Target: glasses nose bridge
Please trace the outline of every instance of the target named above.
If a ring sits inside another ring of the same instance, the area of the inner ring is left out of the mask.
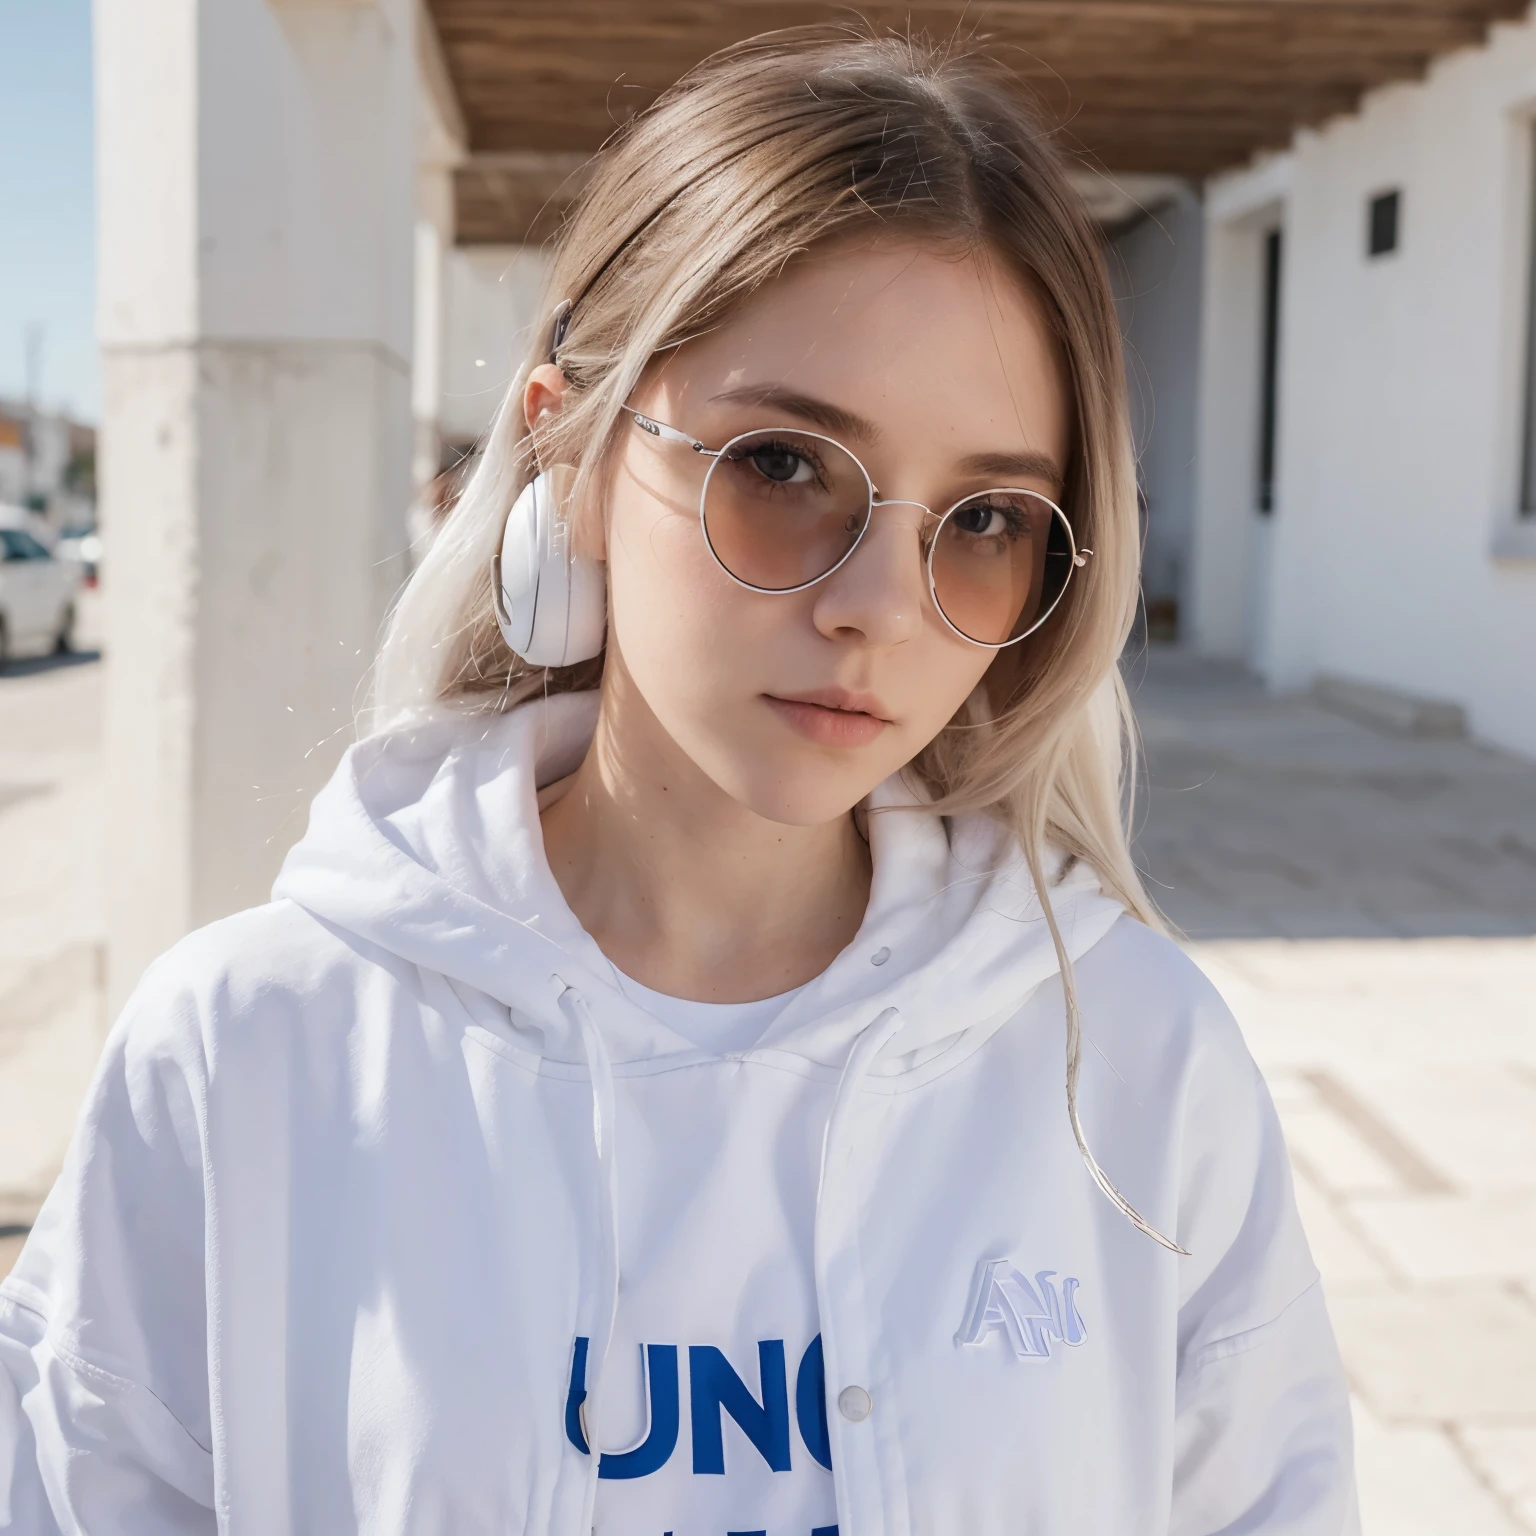
[[[870,503],[871,510],[881,507],[904,505],[915,507],[931,517],[936,515],[928,505],[915,500],[903,498],[882,498],[876,489],[872,495]]]

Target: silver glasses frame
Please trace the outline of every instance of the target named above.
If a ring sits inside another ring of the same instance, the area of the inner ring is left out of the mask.
[[[837,439],[798,427],[757,428],[737,434],[716,450],[676,428],[626,406],[633,424],[657,439],[682,445],[711,462],[699,495],[699,518],[701,531],[712,558],[726,576],[743,589],[768,595],[787,595],[809,589],[827,579],[851,559],[871,525],[876,507],[902,505],[917,507],[938,521],[923,560],[930,598],[939,617],[957,637],[980,648],[999,651],[1022,642],[1048,621],[1069,589],[1073,571],[1084,566],[1093,550],[1078,548],[1072,526],[1063,509],[1041,493],[1021,487],[992,487],[963,496],[940,515],[924,503],[899,498],[882,498],[862,460]],[[850,458],[865,479],[868,492],[866,516],[849,550],[833,565],[811,580],[786,588],[768,588],[749,583],[730,570],[712,543],[705,513],[710,481],[716,468],[739,442],[777,430],[792,432],[799,437],[829,444]],[[933,567],[934,555],[943,526],[956,511],[981,497],[1002,492],[1029,496],[1047,505],[1066,531],[1071,564],[1065,581],[1050,605],[1026,631],[1001,643],[981,642],[961,631],[945,612],[937,594]]]

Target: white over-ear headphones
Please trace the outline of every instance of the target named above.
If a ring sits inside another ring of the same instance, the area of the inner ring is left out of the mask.
[[[575,554],[566,519],[561,516],[553,471],[544,471],[522,490],[507,519],[500,549],[492,564],[493,601],[502,635],[512,652],[534,666],[559,667],[590,659],[602,652],[606,637],[606,584],[603,563]]]

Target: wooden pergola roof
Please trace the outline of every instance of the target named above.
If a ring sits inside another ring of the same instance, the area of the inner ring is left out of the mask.
[[[761,0],[428,0],[470,144],[471,159],[457,174],[459,239],[466,242],[521,240],[541,209],[537,235],[570,191],[572,172],[617,125],[709,52],[757,32],[809,22],[863,20],[881,30],[979,33],[1037,93],[1064,140],[1093,166],[1115,173],[1156,173],[1196,178],[1242,163],[1258,150],[1284,147],[1294,130],[1348,111],[1375,85],[1418,77],[1437,54],[1482,41],[1492,22],[1524,14],[1527,0],[950,0],[909,5],[870,0],[858,6]]]

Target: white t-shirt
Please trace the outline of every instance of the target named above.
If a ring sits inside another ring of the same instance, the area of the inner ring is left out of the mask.
[[[812,1408],[802,1388],[816,1387],[824,1403],[811,1244],[814,1211],[781,1223],[773,1260],[743,1292],[686,1300],[663,1278],[712,1237],[677,1213],[672,1240],[678,1251],[660,1255],[652,1273],[625,1273],[615,1328],[613,1361],[623,1444],[642,1440],[660,1396],[670,1399],[679,1429],[675,1450],[653,1469],[599,1477],[594,1523],[597,1536],[836,1536],[835,1498],[830,1470],[822,1463],[815,1424],[822,1407]],[[619,973],[619,987],[630,999],[705,1051],[720,1054],[750,1049],[795,993],[739,1004],[700,1003],[660,994]],[[713,1203],[712,1181],[735,1177],[727,1166],[698,1168],[693,1192],[679,1191],[681,1206]],[[770,1391],[787,1396],[788,1445],[765,1432],[771,1414],[761,1413]],[[643,1344],[663,1347],[650,1380],[641,1363]],[[814,1190],[802,1184],[792,1203],[814,1205]],[[700,1397],[721,1406],[695,1422]],[[695,1423],[704,1424],[704,1439],[695,1445]],[[719,1347],[696,1347],[708,1339]]]
[[[769,998],[742,1003],[720,1004],[682,999],[656,992],[615,969],[620,989],[628,998],[700,1048],[719,1054],[750,1049],[758,1042],[767,1026],[804,988],[798,988]]]

